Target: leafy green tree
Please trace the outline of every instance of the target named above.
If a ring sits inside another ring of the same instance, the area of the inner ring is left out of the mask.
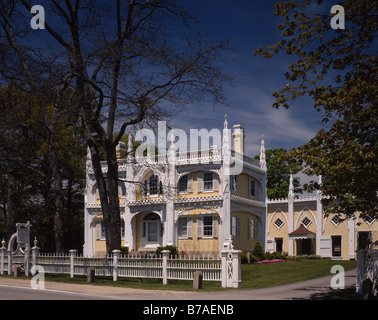
[[[195,20],[178,0],[133,0],[125,1],[81,0],[60,2],[40,0],[48,15],[43,32],[43,47],[39,42],[41,38],[40,34],[30,32],[30,24],[24,22],[30,19],[31,3],[27,0],[9,0],[1,3],[0,8],[0,61],[0,78],[6,82],[11,82],[21,87],[26,87],[35,92],[41,92],[41,86],[52,89],[56,94],[53,105],[57,107],[66,88],[73,92],[65,103],[65,109],[75,113],[80,132],[89,147],[94,175],[99,192],[108,253],[121,248],[121,223],[118,192],[118,166],[115,149],[127,127],[137,124],[153,123],[162,118],[176,114],[177,110],[191,104],[201,102],[211,96],[215,102],[224,102],[223,83],[230,79],[220,70],[221,54],[228,44],[224,41],[212,43],[199,34],[192,35],[189,28],[185,29],[186,35],[179,39],[171,28],[178,24],[186,27]],[[107,184],[102,172],[101,151],[105,153],[107,168]],[[113,136],[117,130],[119,135]]]
[[[289,189],[290,179],[290,174],[294,174],[298,173],[300,168],[293,162],[289,158],[287,150],[281,148],[279,149],[267,149],[265,153],[266,157],[267,173],[267,181],[266,185],[267,189],[267,195],[268,199],[272,199],[287,198]],[[297,193],[303,193],[300,185],[300,180],[297,176],[293,178],[294,192]],[[254,158],[259,160],[259,155]]]
[[[377,38],[377,2],[368,0],[346,0],[339,3],[345,10],[345,29],[332,29],[330,23],[333,17],[330,13],[331,6],[324,12],[320,11],[325,5],[322,0],[296,0],[284,2],[276,2],[275,15],[283,17],[283,22],[278,25],[281,35],[281,40],[266,49],[260,48],[254,51],[256,55],[261,55],[269,59],[279,53],[285,53],[294,57],[285,76],[289,83],[280,90],[273,93],[275,100],[273,107],[289,108],[292,101],[305,95],[312,98],[314,108],[321,113],[323,121],[329,129],[323,128],[308,143],[290,152],[305,169],[305,173],[312,175],[321,175],[325,178],[320,186],[316,181],[309,184],[309,190],[319,189],[327,197],[324,201],[330,211],[343,213],[352,218],[356,212],[369,219],[377,217],[378,174],[377,165],[378,138],[377,134],[378,96],[377,75],[378,71]]]

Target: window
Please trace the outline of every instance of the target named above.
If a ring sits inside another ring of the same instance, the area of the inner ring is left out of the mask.
[[[151,175],[149,178],[149,194],[152,195],[158,194],[158,177],[155,175]]]
[[[256,218],[254,217],[250,217],[248,220],[248,232],[249,238],[250,240],[254,240],[257,239],[257,225]]]
[[[126,193],[126,187],[124,182],[119,182],[118,185],[118,189],[119,197],[125,197]]]
[[[236,175],[232,175],[231,178],[231,191],[236,193],[238,188],[237,189],[238,185],[237,185],[238,183],[238,178],[237,180],[238,176]]]
[[[239,238],[240,236],[240,217],[235,215],[234,214],[231,218],[231,234],[233,238]]]
[[[156,175],[153,174],[143,181],[142,191],[142,195],[145,196],[155,195],[159,195],[163,193],[163,186],[161,181],[159,181],[159,177]]]
[[[311,223],[311,220],[306,216],[302,221],[301,223],[307,228]]]
[[[274,223],[275,226],[279,229],[283,226],[284,222],[279,218],[277,218]]]
[[[188,175],[184,175],[186,176],[181,177],[179,181],[179,192],[183,192],[184,193],[188,191]]]
[[[105,229],[103,219],[99,219],[96,223],[96,239],[99,240],[105,240],[106,238],[105,233]],[[124,239],[125,237],[125,223],[123,218],[121,218],[121,238]]]
[[[218,237],[218,216],[209,214],[205,214],[198,217],[197,218],[197,237],[200,238],[213,238]]]
[[[213,217],[211,216],[204,216],[203,219],[203,233],[204,237],[209,236],[207,237],[212,237],[213,233]]]
[[[121,238],[124,239],[125,237],[125,222],[123,218],[121,218]]]
[[[254,198],[255,196],[256,198],[256,181],[252,179],[249,179],[249,196]]]
[[[219,183],[218,176],[217,174],[211,172],[207,172],[203,173],[204,172],[200,172],[198,173],[197,174],[197,191],[199,192],[218,191],[219,187]]]
[[[204,188],[205,192],[207,190],[213,190],[213,173],[204,173]]]
[[[340,221],[340,217],[338,215],[334,215],[334,216],[331,220],[331,221],[334,225],[336,227],[339,225]]]
[[[178,220],[178,238],[180,239],[184,239],[191,238],[192,236],[192,217],[180,217]]]

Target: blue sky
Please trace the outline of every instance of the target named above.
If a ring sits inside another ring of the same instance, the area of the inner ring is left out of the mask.
[[[213,106],[211,102],[205,103],[198,107],[189,107],[184,115],[180,113],[174,120],[174,127],[183,129],[187,131],[191,128],[205,128],[209,130],[213,128],[222,128],[225,112],[227,112],[229,125],[240,124],[245,127],[246,137],[246,154],[252,156],[258,154],[261,140],[261,134],[264,134],[266,148],[281,148],[290,149],[306,143],[323,126],[321,122],[321,114],[315,111],[309,98],[304,98],[294,102],[289,110],[272,108],[273,101],[272,92],[280,89],[288,83],[284,76],[290,63],[295,57],[283,55],[276,56],[269,60],[253,54],[253,50],[261,46],[273,45],[278,41],[280,32],[276,28],[277,24],[281,22],[281,18],[274,15],[274,6],[276,1],[270,0],[265,1],[247,0],[226,1],[222,0],[186,0],[189,11],[199,18],[200,24],[193,25],[211,40],[228,40],[233,51],[226,52],[224,57],[227,62],[223,69],[228,74],[237,76],[230,86],[226,84],[225,91],[230,106],[219,105]]]

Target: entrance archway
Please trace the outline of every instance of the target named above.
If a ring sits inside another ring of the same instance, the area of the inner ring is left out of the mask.
[[[140,241],[139,250],[146,250],[150,251],[154,250],[161,245],[162,233],[162,226],[161,221],[159,215],[154,212],[148,212],[143,215],[140,224]]]

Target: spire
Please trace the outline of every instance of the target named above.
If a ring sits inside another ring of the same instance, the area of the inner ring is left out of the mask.
[[[129,128],[128,137],[128,143],[127,154],[127,158],[132,159],[134,158],[133,151],[133,145],[131,133]]]
[[[293,179],[293,175],[291,172],[290,177],[289,192],[288,197],[290,198],[294,198],[294,190]]]
[[[170,164],[173,164],[175,160],[176,156],[175,147],[175,139],[176,137],[174,131],[173,123],[172,121],[171,128],[171,129],[169,133],[168,132],[169,136],[170,145],[168,151],[168,160]]]
[[[222,154],[225,156],[229,156],[230,154],[229,136],[229,132],[230,133],[228,128],[227,113],[225,113],[225,117],[223,133],[222,150]]]
[[[264,170],[267,170],[266,164],[265,149],[264,140],[264,136],[262,133],[262,137],[260,151],[260,160],[259,165],[260,163],[260,168]]]

